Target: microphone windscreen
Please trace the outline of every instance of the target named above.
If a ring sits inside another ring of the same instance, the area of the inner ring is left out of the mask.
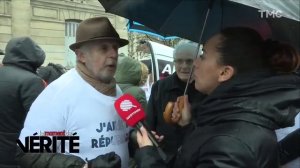
[[[123,95],[115,101],[114,105],[116,110],[119,115],[126,123],[128,125],[132,127],[134,127],[138,122],[143,120],[145,117],[145,113],[143,109],[142,110],[141,105],[132,95],[128,94],[125,94]]]

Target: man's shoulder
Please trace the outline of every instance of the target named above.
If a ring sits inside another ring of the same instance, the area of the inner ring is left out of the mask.
[[[82,80],[78,75],[75,69],[72,69],[67,72],[54,81],[49,84],[46,88],[46,89],[50,89],[54,91],[56,90],[60,90],[62,92],[68,91],[72,90],[72,92],[76,92],[76,90],[83,90],[78,88],[84,88],[83,82],[82,84],[81,80]]]
[[[145,94],[145,91],[141,88],[137,86],[133,86],[129,88],[124,92],[126,92],[137,95]]]
[[[118,84],[118,85],[121,89],[123,93],[128,93],[133,95],[144,94],[145,94],[143,89],[141,87],[129,84]]]
[[[67,72],[60,76],[61,77],[56,80],[57,81],[64,82],[66,81],[70,81],[68,80],[74,81],[74,84],[79,83],[80,80],[82,80],[79,76],[79,75],[75,69],[72,69],[68,71]],[[76,81],[78,82],[75,82]]]
[[[23,82],[39,79],[42,80],[38,75],[34,73],[24,69],[14,66],[4,66],[1,68],[2,72],[1,74],[8,74],[7,77],[13,79],[11,80]]]
[[[174,83],[174,80],[175,76],[174,75],[176,74],[173,74],[163,79],[156,81],[155,84],[160,86],[164,86],[169,85],[169,86]]]
[[[162,81],[168,83],[169,82],[173,82],[175,79],[177,75],[175,74],[177,73],[174,73],[170,75],[161,80]]]

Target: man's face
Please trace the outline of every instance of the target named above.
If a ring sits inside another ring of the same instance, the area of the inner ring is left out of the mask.
[[[101,81],[105,83],[109,83],[114,77],[115,72],[117,67],[118,55],[118,51],[119,45],[117,42],[109,40],[105,40],[101,41],[97,41],[92,43],[90,43],[85,52],[79,51],[78,58],[82,63],[84,63],[89,72],[93,75],[93,79],[94,78]]]
[[[176,53],[175,58],[174,56],[175,68],[176,72],[179,79],[185,82],[187,82],[191,70],[193,65],[194,51],[183,51]]]

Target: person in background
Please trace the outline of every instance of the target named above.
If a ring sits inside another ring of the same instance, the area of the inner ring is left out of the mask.
[[[72,145],[70,141],[66,141],[64,150],[62,143],[57,143],[56,152],[50,153],[26,153],[19,150],[17,157],[22,167],[48,168],[53,167],[57,168],[61,167],[68,168],[98,168],[102,167],[109,168],[127,168],[129,156],[128,151],[128,138],[129,129],[125,122],[119,117],[114,107],[114,103],[123,93],[116,83],[114,76],[117,68],[118,54],[118,49],[128,44],[128,40],[121,39],[107,17],[95,17],[84,20],[80,23],[76,33],[76,42],[69,47],[76,53],[76,68],[70,70],[49,85],[45,89],[34,102],[26,118],[25,123],[20,135],[20,141],[24,143],[25,137],[30,136],[37,132],[40,136],[48,132],[66,134],[70,136],[76,135],[80,138],[79,145],[79,151],[72,152],[68,147]]]
[[[153,84],[146,112],[147,113],[146,122],[150,129],[155,131],[159,134],[164,135],[164,139],[161,143],[161,147],[167,154],[170,159],[176,153],[182,142],[183,138],[183,133],[181,128],[175,125],[169,124],[165,122],[163,117],[163,113],[168,102],[175,102],[179,96],[183,95],[193,64],[193,60],[196,54],[197,44],[190,41],[183,40],[178,43],[174,50],[173,54],[176,72],[169,76],[161,80],[159,80]],[[192,101],[197,102],[201,101],[205,96],[205,95],[195,90],[195,85],[192,79],[188,87],[187,93]]]
[[[63,66],[59,64],[49,63],[48,65],[44,67],[40,67],[37,72],[40,77],[47,83],[47,85],[49,84],[58,78],[63,74],[67,71],[66,70]]]
[[[137,60],[133,59],[129,57],[123,56],[119,61],[115,77],[117,83],[120,87],[124,94],[129,94],[135,97],[137,101],[141,104],[143,110],[144,109],[145,110],[147,106],[147,101],[146,97],[145,92],[140,86],[144,85],[147,79],[148,75],[148,70],[147,66],[143,63]],[[135,152],[135,151],[138,147],[136,140],[136,132],[133,128],[130,132],[129,151],[131,157],[133,157]],[[134,159],[130,159],[130,166],[128,167],[135,167]]]
[[[45,87],[43,81],[36,73],[37,68],[41,66],[45,59],[45,53],[30,37],[20,37],[16,38],[12,38],[7,44],[4,58],[3,59],[3,65],[0,69],[0,117],[0,168],[10,168],[17,167],[17,162],[15,161],[16,145],[16,140],[19,136],[21,130],[26,116],[32,103],[42,91]]]
[[[277,140],[275,130],[293,125],[295,117],[300,110],[300,99],[299,95],[300,89],[300,77],[294,74],[300,64],[300,58],[295,49],[289,45],[271,40],[264,40],[257,31],[244,27],[230,27],[224,29],[219,33],[210,38],[204,45],[203,52],[194,62],[194,76],[196,89],[208,95],[203,101],[198,103],[191,109],[187,96],[185,96],[184,108],[180,114],[177,101],[173,109],[172,120],[185,129],[186,134],[182,145],[174,162],[170,163],[169,167],[180,168],[188,168],[197,167],[206,168],[210,167],[219,168],[280,168],[280,163]],[[151,167],[161,168],[167,166],[158,155],[150,140],[144,128],[136,134],[140,149],[136,153],[136,160],[138,165],[144,168]],[[198,114],[193,119],[191,110]]]
[[[142,106],[143,109],[146,109],[147,103],[147,102],[144,90],[141,89],[140,86],[144,85],[147,79],[148,71],[148,69],[146,65],[141,62],[138,61],[129,57],[123,57],[121,60],[120,58],[115,76],[115,78],[117,83],[120,87],[123,92],[124,93],[128,93],[135,97]]]

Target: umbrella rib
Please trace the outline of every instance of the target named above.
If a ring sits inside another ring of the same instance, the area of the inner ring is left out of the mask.
[[[197,44],[197,49],[195,53],[194,59],[196,59],[199,52],[202,38],[204,31],[204,30],[206,27],[207,20],[210,12],[211,8],[208,8],[207,13],[206,11],[206,16],[204,22],[201,32],[199,39],[198,46]],[[190,82],[191,78],[192,75],[194,70],[194,65],[191,69],[188,80],[187,81],[184,92],[183,96],[184,94],[185,96]]]

